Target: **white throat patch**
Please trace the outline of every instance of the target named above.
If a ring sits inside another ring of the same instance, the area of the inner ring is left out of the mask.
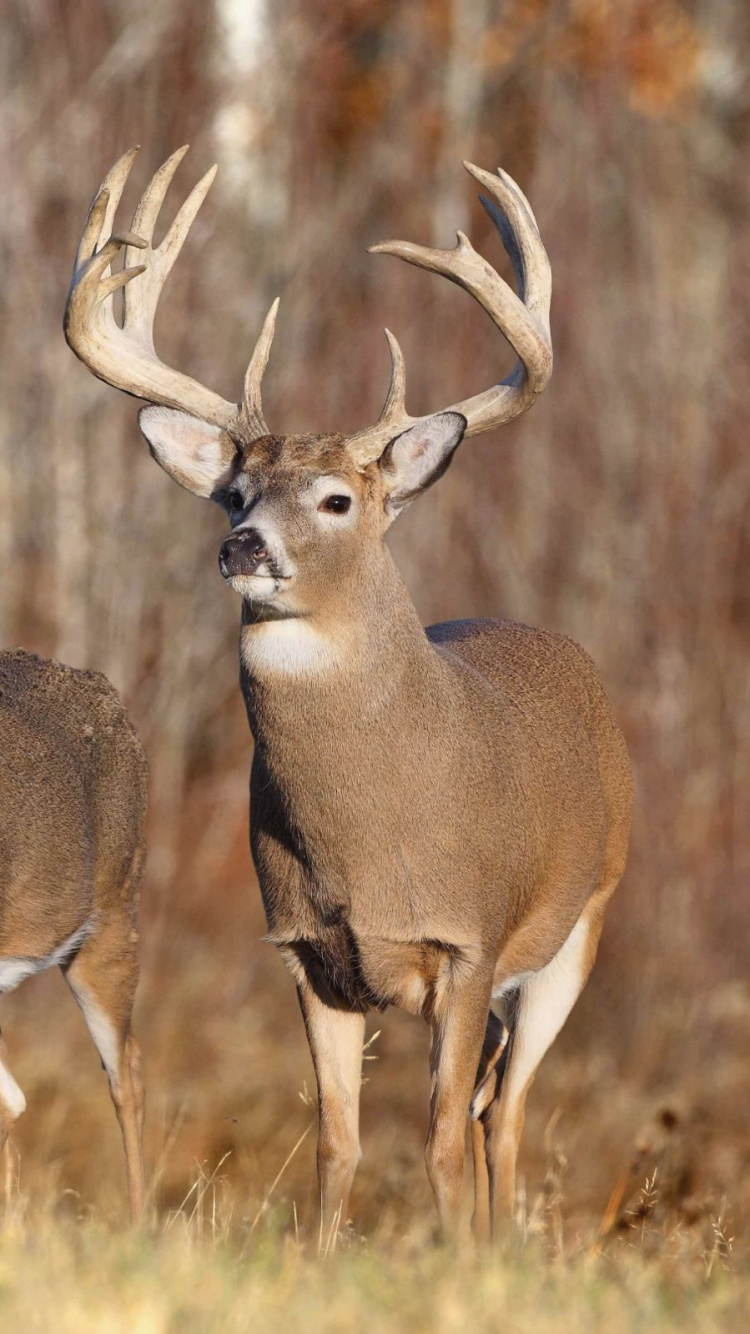
[[[303,619],[289,618],[262,622],[243,627],[241,635],[241,656],[246,669],[255,676],[270,675],[296,676],[328,674],[340,667],[342,658],[341,649]]]

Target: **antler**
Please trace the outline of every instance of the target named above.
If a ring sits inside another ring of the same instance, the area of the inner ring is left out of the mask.
[[[147,401],[177,408],[225,428],[241,416],[257,436],[268,433],[262,412],[260,384],[270,350],[278,301],[272,306],[248,367],[242,406],[227,401],[192,378],[163,364],[155,353],[153,337],[154,318],[161,291],[216,173],[214,165],[199,182],[181,207],[161,245],[153,247],[153,232],[170,182],[187,151],[187,145],[173,153],[154,175],[136,208],[131,230],[109,235],[120,199],[139,148],[127,151],[110,170],[94,198],[78,250],[64,317],[65,336],[71,348],[95,375],[115,387]],[[124,314],[121,328],[115,320],[112,295],[119,287],[124,288]],[[126,267],[111,275],[110,263],[124,246]],[[109,238],[99,247],[101,235]],[[132,263],[141,257],[147,263]]]
[[[475,297],[510,343],[519,359],[512,371],[500,384],[448,408],[467,417],[467,435],[476,435],[510,420],[529,408],[551,377],[552,353],[549,320],[551,289],[550,266],[531,207],[516,183],[499,168],[496,176],[464,161],[464,168],[485,188],[491,198],[479,196],[499,232],[514,269],[518,290],[517,296],[473,246],[462,232],[457,233],[457,246],[449,251],[396,241],[369,246],[370,253],[392,254],[422,268],[444,275]],[[388,441],[418,419],[406,412],[404,359],[395,336],[386,330],[391,356],[391,380],[385,404],[376,424],[356,434],[349,442],[357,460],[363,464],[379,456]]]

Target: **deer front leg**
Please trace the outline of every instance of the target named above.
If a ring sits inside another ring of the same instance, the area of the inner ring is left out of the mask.
[[[459,982],[454,975],[437,1000],[431,1019],[432,1040],[431,1049],[432,1094],[426,1154],[427,1173],[436,1199],[442,1232],[445,1237],[453,1236],[458,1228],[464,1171],[466,1122],[475,1085],[486,1030],[491,988],[491,974],[483,971]]]
[[[319,996],[308,982],[298,984],[298,994],[316,1075],[319,1106],[319,1127],[317,1161],[321,1208],[321,1236],[325,1243],[333,1227],[337,1228],[346,1222],[349,1196],[360,1154],[359,1137],[359,1107],[365,1019],[363,1014],[341,1008]]]

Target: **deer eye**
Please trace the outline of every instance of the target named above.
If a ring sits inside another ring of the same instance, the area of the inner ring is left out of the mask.
[[[228,501],[230,509],[235,512],[241,511],[245,506],[245,500],[241,491],[237,489],[231,489],[228,495]]]
[[[351,506],[351,497],[344,495],[331,495],[324,500],[320,508],[327,512],[337,514],[344,514],[348,512]]]

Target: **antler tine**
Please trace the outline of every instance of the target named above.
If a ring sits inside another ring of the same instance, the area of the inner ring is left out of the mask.
[[[464,166],[468,173],[495,198],[480,197],[480,201],[497,228],[514,268],[521,300],[549,333],[549,313],[551,298],[551,271],[533,211],[523,192],[507,173],[498,167],[496,176],[465,161]],[[500,208],[497,203],[499,187],[503,187]]]
[[[143,193],[133,218],[133,229],[150,244],[153,238],[153,233],[165,196],[177,169],[189,149],[189,145],[184,145],[177,150],[157,169]]]
[[[246,371],[243,396],[242,413],[243,419],[250,429],[259,436],[268,434],[268,428],[264,419],[262,405],[262,380],[269,358],[275,332],[275,328],[280,299],[276,298],[269,309]]]
[[[408,420],[412,420],[406,410],[405,395],[406,379],[403,353],[395,336],[387,327],[385,333],[389,348],[391,360],[391,377],[388,391],[385,402],[378,420],[378,425]]]
[[[109,233],[137,148],[123,155],[105,177],[92,206],[78,250],[64,317],[65,336],[72,349],[97,377],[124,391],[147,401],[180,409],[225,428],[237,419],[238,407],[186,375],[164,365],[155,354],[153,342],[153,321],[160,292],[215,174],[215,167],[205,175],[184,203],[159,247],[152,249],[153,230],[170,181],[187,149],[182,147],[154,175],[136,211],[132,231],[112,235],[99,247],[100,237]],[[121,329],[113,317],[111,294],[120,287],[126,288],[124,321]],[[126,250],[125,269],[110,276],[110,262],[123,246]],[[142,256],[148,263],[131,266],[130,260]]]
[[[107,236],[113,232],[115,215],[135,161],[140,151],[140,145],[136,145],[121,156],[107,175],[103,183],[102,189],[108,193],[109,199],[103,225],[103,234]]]
[[[109,235],[112,231],[114,216],[131,169],[139,150],[139,146],[135,146],[122,155],[106,175],[92,203],[76,256],[75,270],[79,269],[94,253],[102,234]]]
[[[153,234],[168,187],[188,148],[184,146],[172,155],[155,174],[145,191],[139,204],[133,222],[133,230],[146,241],[149,252],[148,279],[129,288],[125,296],[124,319],[123,327],[147,350],[154,352],[153,329],[156,310],[163,286],[179,254],[195,217],[213,182],[217,169],[215,164],[195,186],[175,217],[167,234],[158,247],[153,248]],[[126,265],[132,257],[126,252]]]
[[[497,176],[464,162],[466,170],[483,185],[492,199],[481,199],[499,230],[515,271],[519,289],[519,296],[506,284],[461,231],[457,233],[457,246],[449,251],[397,241],[370,245],[369,252],[389,254],[450,279],[473,295],[512,345],[519,359],[512,371],[501,383],[447,409],[463,414],[467,420],[467,435],[475,435],[512,419],[528,408],[547,383],[553,366],[549,327],[551,284],[549,263],[531,208],[519,188],[506,173],[499,171]],[[350,447],[361,465],[379,456],[391,437],[414,421],[404,410],[398,416],[391,412],[352,438]]]

